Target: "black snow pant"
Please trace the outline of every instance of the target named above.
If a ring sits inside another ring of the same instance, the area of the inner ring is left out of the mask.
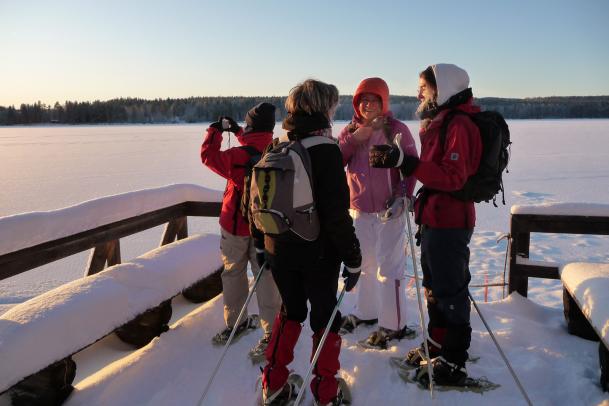
[[[282,310],[288,319],[300,323],[306,320],[308,311],[307,300],[311,303],[310,325],[315,334],[325,328],[337,303],[337,296],[338,280],[341,261],[335,257],[320,257],[314,256],[306,258],[301,255],[283,255],[277,251],[277,255],[267,254],[267,259],[271,268],[274,279],[280,293],[283,303]],[[329,331],[337,333],[341,323],[341,315],[338,311]]]
[[[442,345],[441,354],[446,360],[463,366],[468,357],[467,351],[471,341],[470,310],[470,301],[468,293],[468,285],[471,279],[469,268],[470,251],[468,246],[474,229],[446,229],[423,226],[421,234],[421,265],[423,272],[423,285],[426,289],[429,320],[428,329],[430,337]]]

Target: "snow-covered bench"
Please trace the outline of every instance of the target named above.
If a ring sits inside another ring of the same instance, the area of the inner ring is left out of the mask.
[[[609,264],[583,263],[570,263],[560,267],[560,277],[565,289],[564,297],[565,303],[565,315],[570,333],[590,339],[599,339],[599,354],[601,370],[601,385],[605,391],[609,391]]]
[[[155,249],[129,262],[111,267],[97,274],[68,283],[14,307],[0,317],[0,394],[25,378],[60,360],[64,359],[93,343],[147,310],[178,294],[184,289],[217,271],[222,266],[219,251],[220,235],[210,234],[190,237]]]

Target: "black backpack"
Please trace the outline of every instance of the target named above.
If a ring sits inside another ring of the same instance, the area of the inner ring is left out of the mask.
[[[243,165],[238,165],[238,167],[243,167],[245,171],[244,182],[241,193],[240,205],[240,209],[241,213],[247,222],[249,222],[250,188],[253,168],[260,160],[262,156],[262,152],[251,146],[244,146],[239,147],[244,150],[249,154],[249,158],[247,162]]]
[[[462,189],[449,193],[461,201],[488,202],[492,200],[496,208],[496,196],[501,190],[503,203],[505,206],[504,190],[502,178],[503,171],[507,168],[510,155],[510,134],[508,126],[501,114],[493,111],[486,111],[472,114],[457,110],[453,110],[446,115],[440,133],[440,141],[444,146],[449,123],[456,114],[467,115],[479,129],[483,148],[479,167],[476,173],[468,178]]]

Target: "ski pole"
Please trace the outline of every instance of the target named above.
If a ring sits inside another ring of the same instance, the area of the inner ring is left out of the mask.
[[[298,406],[303,396],[309,380],[315,365],[320,354],[328,334],[331,326],[336,316],[339,307],[346,291],[346,286],[343,286],[336,305],[326,326],[325,330],[319,343],[308,370],[303,382],[302,386],[299,391],[298,395],[294,403],[294,406]]]
[[[201,406],[206,397],[226,354],[236,332],[240,322],[255,291],[262,274],[266,267],[266,261],[260,269],[256,277],[252,288],[249,293],[243,306],[234,325],[228,340],[224,347],[223,351],[208,382],[203,394],[198,403],[198,406]]]
[[[520,381],[511,366],[511,365],[497,341],[485,319],[482,314],[475,300],[468,291],[469,297],[482,321],[490,335],[494,343],[500,354],[507,366],[511,374],[519,389],[526,401],[529,406],[533,405]]]
[[[424,345],[425,356],[427,359],[427,367],[429,379],[429,383],[430,395],[433,401],[434,396],[433,387],[433,370],[431,365],[428,344],[428,335],[420,290],[420,286],[417,263],[415,253],[415,248],[410,217],[410,207],[406,214],[409,242],[415,280],[420,319],[421,328],[424,338]]]

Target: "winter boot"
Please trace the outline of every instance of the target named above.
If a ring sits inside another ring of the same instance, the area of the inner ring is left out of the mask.
[[[263,335],[255,346],[251,348],[248,354],[249,357],[254,364],[262,362],[265,360],[265,352],[267,348],[271,338],[270,334]]]
[[[432,327],[427,329],[429,334],[427,342],[429,351],[429,355],[431,359],[435,358],[441,355],[442,344],[444,341],[446,334],[446,328],[440,327]],[[420,346],[412,349],[408,352],[404,359],[404,367],[414,368],[418,367],[425,358],[425,350],[422,342]]]
[[[233,344],[236,340],[236,339],[253,330],[257,328],[259,324],[259,320],[258,315],[249,315],[243,322],[239,324],[233,338]],[[225,345],[227,342],[232,332],[233,327],[227,327],[212,338],[212,343],[215,345]]]
[[[338,386],[338,390],[335,398],[330,401],[329,403],[323,404],[317,401],[313,401],[315,406],[332,406],[351,405],[351,396],[350,391],[347,384],[341,377],[337,378]]]
[[[431,359],[434,384],[442,386],[463,386],[468,377],[466,369],[464,365],[459,365],[448,361],[441,356]],[[421,383],[425,386],[429,386],[429,380],[427,364],[424,360],[415,372],[415,380]]]
[[[343,335],[347,334],[352,333],[355,328],[360,324],[369,325],[373,325],[378,323],[378,319],[373,319],[365,320],[361,319],[354,315],[351,314],[342,318],[341,324],[339,332],[339,335]]]
[[[338,334],[330,331],[327,336],[320,353],[313,371],[314,377],[311,381],[310,388],[316,401],[323,405],[330,403],[337,395],[339,388],[338,382],[335,376],[340,368],[339,357],[342,339]],[[313,337],[313,344],[311,361],[316,351],[324,331],[325,330],[319,330]]]
[[[398,330],[391,330],[383,327],[379,327],[379,329],[371,334],[368,338],[359,343],[362,347],[374,349],[385,350],[388,348],[388,342],[395,339],[400,340],[404,338],[411,338],[416,336],[416,331],[412,329],[405,325],[402,329]]]
[[[262,404],[265,406],[282,406],[287,404],[291,401],[295,400],[303,384],[302,379],[299,375],[291,374],[284,385],[280,388],[274,391],[268,388],[262,390]]]
[[[267,388],[262,390],[262,404],[265,406],[282,406],[287,404],[291,401],[295,400],[303,383],[302,379],[298,374],[290,374],[284,386],[274,391]]]
[[[284,314],[280,312],[276,317],[273,327],[269,344],[265,352],[267,363],[262,372],[262,383],[263,393],[274,394],[283,388],[288,380],[289,372],[287,367],[292,361],[294,357],[294,348],[296,344],[302,328],[299,322],[288,320]]]

